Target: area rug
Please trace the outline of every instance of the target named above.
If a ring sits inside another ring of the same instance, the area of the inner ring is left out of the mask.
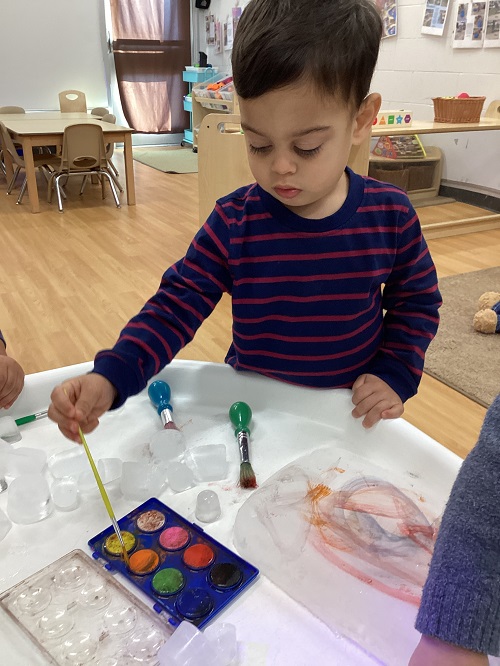
[[[475,332],[472,324],[479,297],[486,291],[500,291],[500,266],[444,278],[439,281],[439,286],[443,299],[443,305],[440,310],[441,320],[437,335],[430,345],[426,355],[424,372],[435,378],[487,408],[500,391],[500,334],[483,334]]]
[[[133,155],[134,160],[166,173],[194,173],[198,172],[198,156],[191,148],[165,147],[157,148],[133,148]]]

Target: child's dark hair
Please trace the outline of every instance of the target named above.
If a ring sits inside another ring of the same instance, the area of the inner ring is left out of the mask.
[[[233,75],[236,91],[241,98],[249,99],[258,97],[269,91],[309,78],[320,92],[332,95],[339,93],[346,103],[354,103],[357,109],[368,93],[377,59],[382,32],[382,20],[373,0],[251,0],[243,12],[237,27],[232,54]]]

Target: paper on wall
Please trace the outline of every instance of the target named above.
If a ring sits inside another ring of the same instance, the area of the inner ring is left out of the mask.
[[[486,10],[487,2],[459,2],[457,6],[457,10],[453,43],[453,48],[481,48],[483,45]]]
[[[488,3],[487,10],[486,31],[484,37],[484,48],[500,48],[500,0],[490,0]]]
[[[444,29],[449,7],[449,0],[427,0],[424,10],[423,22],[421,32],[424,34],[429,34],[439,36],[443,36]]]

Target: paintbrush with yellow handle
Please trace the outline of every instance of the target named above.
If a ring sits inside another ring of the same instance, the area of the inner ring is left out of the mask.
[[[129,559],[126,547],[113,510],[108,496],[103,484],[89,448],[80,426],[79,428],[79,435],[87,456],[103,501],[122,549],[123,558],[127,566],[129,566]]]
[[[126,547],[113,510],[108,496],[103,484],[89,448],[80,425],[78,429],[80,439],[85,451],[91,467],[104,504],[110,518],[117,537],[122,549],[123,558],[128,568],[129,565],[129,559]],[[68,395],[65,389],[63,389],[67,397]]]

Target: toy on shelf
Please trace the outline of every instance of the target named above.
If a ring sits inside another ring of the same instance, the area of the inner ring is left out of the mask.
[[[486,334],[500,333],[500,292],[486,292],[479,297],[478,308],[478,312],[474,315],[473,326],[475,331]]]
[[[385,136],[380,137],[372,151],[373,156],[394,159],[421,159],[426,157],[426,152],[424,147],[419,138],[416,134],[409,134],[407,135]]]
[[[402,110],[396,110],[380,111],[374,119],[373,126],[401,128],[402,127],[410,127],[412,124],[413,112],[408,110],[400,109]]]

